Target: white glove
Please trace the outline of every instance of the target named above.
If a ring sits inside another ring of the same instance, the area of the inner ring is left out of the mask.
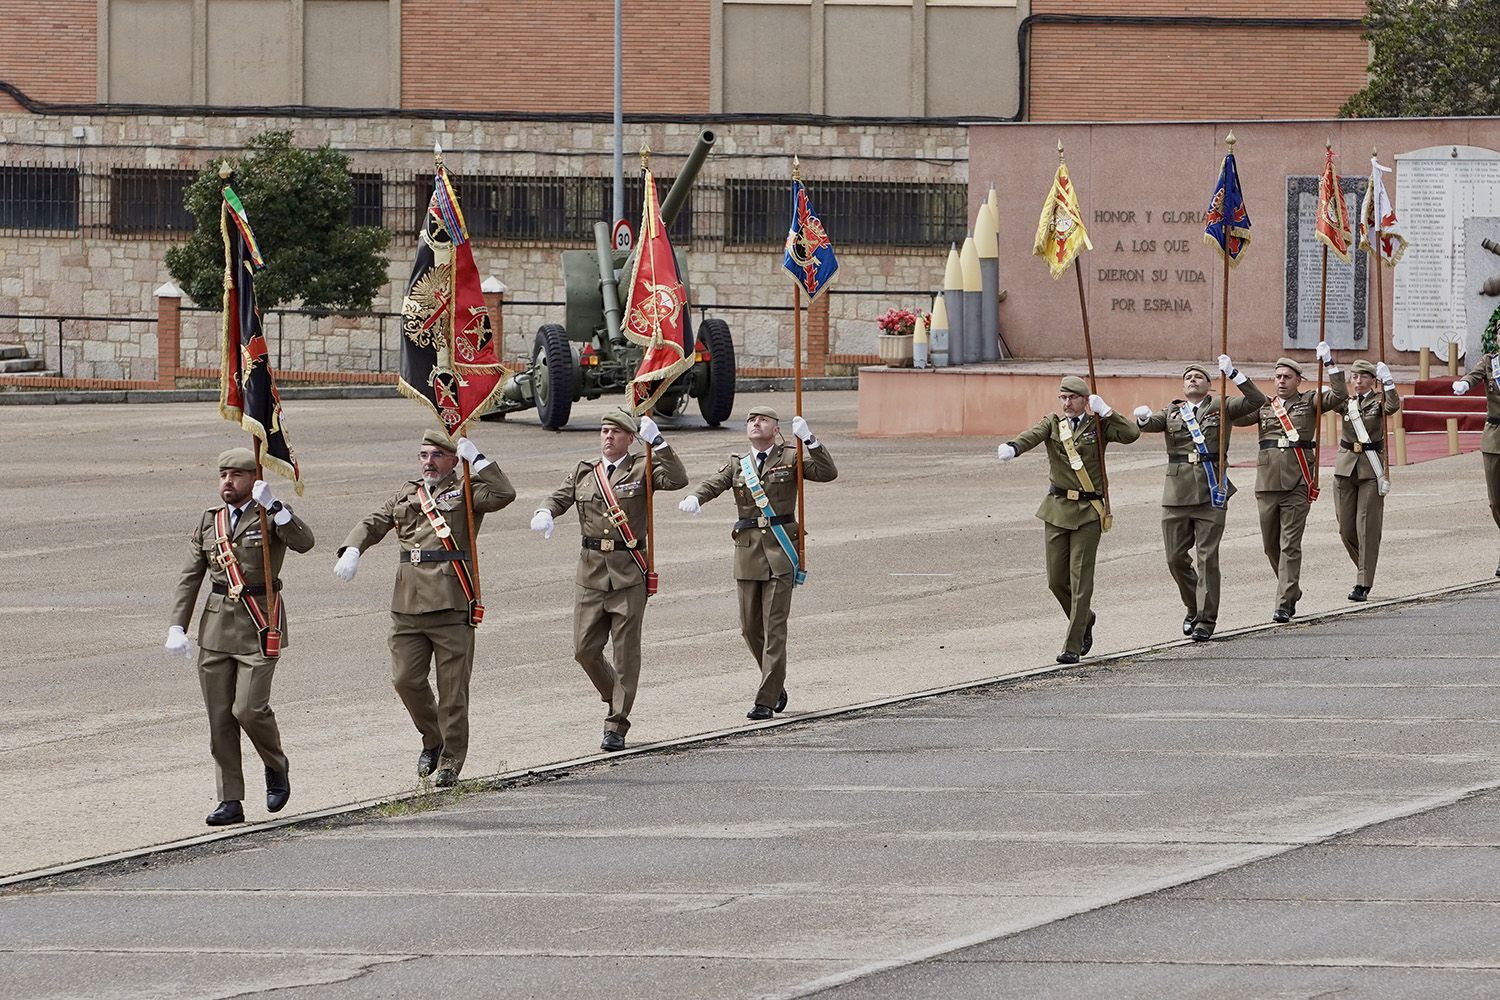
[[[794,435],[798,438],[805,444],[812,444],[814,437],[807,422],[799,415],[794,415],[792,422],[792,428]]]
[[[256,480],[252,487],[252,499],[262,507],[268,509],[278,501],[273,491],[264,480]]]
[[[544,539],[550,539],[554,528],[554,520],[549,511],[543,509],[535,512],[530,524],[531,530],[542,532]]]
[[[173,625],[169,628],[164,648],[168,655],[186,658],[191,656],[190,640],[181,626]]]
[[[689,495],[679,502],[678,508],[681,512],[695,516],[699,514],[701,509],[701,505],[699,499],[693,495]]]
[[[1331,346],[1325,341],[1321,341],[1316,345],[1315,352],[1317,359],[1327,364],[1332,362]]]
[[[462,460],[468,462],[472,465],[480,458],[480,452],[476,445],[465,436],[461,436],[456,443],[456,454]]]
[[[658,426],[650,416],[644,416],[640,418],[638,436],[642,442],[655,446],[662,436]]]
[[[1383,362],[1378,362],[1376,366],[1376,377],[1384,384],[1393,384],[1392,374],[1387,364]]]
[[[1112,413],[1112,409],[1101,397],[1096,394],[1089,395],[1088,403],[1089,409],[1100,417],[1105,418],[1109,417]]]
[[[1142,425],[1150,419],[1153,413],[1150,407],[1143,405],[1138,405],[1133,412],[1137,423]]]
[[[1455,395],[1463,395],[1467,393],[1469,389],[1469,384],[1466,380],[1460,379],[1452,383],[1452,390]]]
[[[1235,369],[1230,356],[1226,354],[1220,354],[1217,360],[1218,369],[1227,376],[1233,376]]]
[[[1007,443],[999,445],[997,451],[999,460],[1003,463],[1008,462],[1017,457],[1017,451],[1011,444]]]
[[[356,573],[360,557],[360,549],[351,546],[346,549],[337,561],[333,571],[334,575],[342,581],[347,582],[352,581]]]

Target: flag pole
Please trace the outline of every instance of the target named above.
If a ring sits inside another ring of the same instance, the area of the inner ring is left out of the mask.
[[[1317,372],[1317,390],[1315,398],[1315,423],[1313,435],[1314,447],[1312,481],[1309,485],[1309,500],[1314,499],[1321,477],[1322,396],[1324,375],[1324,362],[1319,354]],[[1326,242],[1322,246],[1319,333],[1319,343],[1325,342],[1326,323],[1327,277],[1329,248]],[[1331,157],[1331,142],[1325,142],[1325,150]],[[1338,191],[1331,193],[1330,197],[1337,197]]]
[[[1097,395],[1097,383],[1082,271],[1076,256],[1073,261],[1079,298],[1090,391]],[[1107,529],[1112,517],[1108,486],[1108,476],[1105,461],[1104,429],[1101,418],[1096,412],[1095,417],[1097,451],[1100,468],[1100,489],[1104,510],[1101,527]],[[1064,146],[1059,138],[1057,146],[1060,164],[1064,163]]]
[[[1379,206],[1372,190],[1367,193],[1372,209],[1375,237],[1371,250],[1372,266],[1375,273],[1377,322],[1377,332],[1379,340],[1378,362],[1386,364],[1386,345],[1384,313],[1382,268],[1383,260],[1383,240],[1382,219],[1379,212]],[[1390,477],[1394,452],[1383,443],[1390,440],[1388,433],[1388,417],[1385,410],[1384,389],[1382,385],[1381,390],[1381,430],[1382,448],[1386,450],[1384,467],[1387,478]],[[1378,177],[1379,171],[1372,166],[1371,179],[1372,184]],[[1377,163],[1378,149],[1372,148],[1372,164]]]
[[[645,444],[645,470],[644,475],[646,510],[645,536],[647,565],[647,596],[654,594],[656,590],[654,528],[653,447],[648,440]],[[642,249],[646,246],[653,227],[660,222],[653,215],[652,219],[642,219]],[[643,139],[640,154],[643,177],[649,171],[649,158],[651,151],[648,143]],[[637,258],[638,263],[654,259],[654,255],[643,254]],[[652,214],[651,199],[647,197],[645,211]],[[653,411],[649,408],[644,415],[650,416]]]
[[[794,283],[794,402],[796,414],[803,415],[802,386],[802,332],[801,281]],[[804,472],[804,453],[801,439],[796,437],[797,515],[798,532],[797,539],[798,564],[801,570],[806,573],[805,538],[806,528]],[[800,181],[800,162],[794,154],[792,171],[794,183]]]
[[[1220,379],[1220,413],[1218,437],[1218,471],[1220,479],[1220,491],[1227,510],[1228,486],[1226,461],[1228,417],[1227,408],[1228,373],[1221,370]],[[1221,249],[1223,261],[1222,324],[1221,333],[1221,354],[1228,355],[1229,291],[1231,269],[1228,248],[1229,234],[1226,229],[1231,224],[1226,206],[1222,226],[1226,227],[1224,234],[1225,241]],[[1226,138],[1228,155],[1232,156],[1236,139],[1231,129]]]

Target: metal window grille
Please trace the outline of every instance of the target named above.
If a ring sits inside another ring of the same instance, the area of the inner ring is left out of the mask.
[[[0,166],[0,231],[76,231],[79,227],[79,207],[80,177],[77,168],[19,164]]]
[[[196,227],[196,221],[183,204],[184,193],[197,174],[191,170],[113,168],[110,174],[110,229],[117,233],[191,233]]]
[[[472,239],[508,242],[593,244],[593,225],[598,221],[611,221],[612,179],[603,176],[450,175]],[[408,214],[413,232],[422,225],[433,188],[430,177],[417,176],[407,187],[412,203]],[[691,241],[693,221],[693,197],[691,192],[668,233],[675,245],[688,245]],[[645,182],[640,175],[625,178],[625,198],[631,224],[638,229]],[[658,198],[664,198],[673,178],[658,178]]]
[[[380,173],[362,172],[351,173],[353,192],[353,202],[351,210],[351,224],[358,226],[372,226],[379,227],[384,224],[384,179]]]
[[[965,184],[892,181],[844,180],[807,184],[812,203],[835,246],[941,246],[965,238],[967,190]],[[725,183],[726,244],[733,246],[779,245],[784,242],[791,219],[790,183],[784,180],[728,179]]]

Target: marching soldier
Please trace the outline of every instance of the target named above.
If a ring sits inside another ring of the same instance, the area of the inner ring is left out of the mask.
[[[1315,441],[1318,399],[1316,390],[1302,391],[1302,366],[1294,360],[1280,357],[1274,366],[1275,396],[1256,413],[1247,414],[1233,422],[1240,426],[1259,425],[1259,451],[1255,487],[1264,551],[1278,579],[1277,603],[1271,620],[1284,624],[1294,616],[1301,591],[1299,582],[1303,535],[1311,502],[1310,491],[1319,461]],[[1319,358],[1329,365],[1330,388],[1323,391],[1321,405],[1325,411],[1342,406],[1346,399],[1343,373],[1331,364],[1331,349],[1322,341],[1315,348]]]
[[[1390,485],[1383,466],[1384,426],[1383,416],[1399,412],[1401,402],[1388,367],[1382,362],[1375,364],[1359,359],[1351,365],[1348,386],[1352,393],[1342,408],[1342,433],[1335,465],[1335,500],[1340,536],[1357,570],[1356,581],[1348,596],[1351,601],[1364,602],[1373,586],[1382,533],[1384,499]],[[1384,385],[1383,395],[1373,391],[1377,380]]]
[[[798,528],[794,513],[798,497],[797,449],[778,442],[779,414],[769,406],[755,406],[748,411],[746,429],[750,452],[734,456],[679,504],[680,511],[697,516],[702,506],[732,488],[738,517],[731,535],[735,545],[734,572],[737,584],[742,634],[761,671],[761,682],[746,718],[763,721],[786,709],[786,646],[792,591],[803,575],[796,548]],[[806,447],[802,479],[812,482],[832,482],[838,475],[828,448],[815,438],[806,421],[798,414],[792,420],[793,433]]]
[[[576,505],[582,538],[575,583],[574,656],[609,708],[600,749],[622,751],[639,679],[642,628],[647,599],[655,584],[648,578],[646,461],[628,450],[636,435],[652,446],[651,487],[661,490],[676,490],[688,485],[684,466],[650,417],[636,419],[621,409],[604,414],[600,430],[601,458],[581,461],[534,515],[530,527],[550,539],[556,518]],[[603,654],[606,639],[612,641],[613,665]]]
[[[1055,657],[1058,663],[1075,664],[1092,648],[1095,615],[1091,607],[1096,555],[1105,517],[1099,434],[1105,443],[1129,444],[1139,438],[1141,429],[1115,412],[1100,396],[1090,394],[1088,384],[1076,375],[1062,378],[1058,398],[1062,414],[1052,413],[1016,438],[997,447],[1000,462],[1007,462],[1038,445],[1045,445],[1050,465],[1050,486],[1036,514],[1045,524],[1044,544],[1049,588],[1070,620],[1063,650]],[[1099,419],[1085,418],[1089,411]]]
[[[211,590],[199,619],[199,677],[210,726],[210,749],[216,765],[219,804],[205,819],[209,826],[244,822],[240,731],[247,735],[265,765],[267,811],[280,812],[290,798],[289,767],[269,698],[279,653],[286,642],[286,618],[279,574],[287,549],[302,553],[314,546],[313,531],[274,495],[267,483],[257,478],[255,453],[243,447],[226,450],[218,458],[221,504],[204,511],[191,535],[189,556],[179,582],[165,648],[169,654],[187,657],[192,654],[186,630],[205,574],[209,575]],[[263,538],[257,505],[267,512],[272,582],[267,592]]]
[[[399,547],[391,610],[392,626],[389,638],[393,684],[423,740],[416,773],[424,777],[436,771],[434,784],[442,788],[456,784],[468,748],[468,694],[474,655],[474,630],[483,616],[474,591],[469,559],[484,514],[504,509],[517,495],[504,473],[465,436],[455,442],[439,431],[427,431],[418,453],[420,478],[404,483],[388,501],[353,528],[340,549],[334,575],[345,582],[354,578],[362,553],[395,530]],[[460,459],[470,462],[474,524],[469,525],[462,474],[457,471]],[[436,674],[436,702],[427,677],[431,668]]]
[[[1221,481],[1227,484],[1226,471],[1217,467],[1222,431],[1226,461],[1233,420],[1258,411],[1268,401],[1258,387],[1235,368],[1228,355],[1219,355],[1217,368],[1231,378],[1243,395],[1226,405],[1210,396],[1210,373],[1206,367],[1192,362],[1183,371],[1184,397],[1154,413],[1146,405],[1135,408],[1135,419],[1143,432],[1164,433],[1168,461],[1163,498],[1162,528],[1168,567],[1186,608],[1182,629],[1195,641],[1208,641],[1215,631],[1220,591],[1219,549],[1225,525],[1228,498],[1237,491],[1231,482],[1221,496]]]
[[[1485,354],[1467,375],[1453,383],[1454,394],[1461,395],[1482,384],[1486,389],[1487,408],[1486,426],[1481,441],[1481,446],[1490,507],[1497,527],[1500,527],[1500,352]],[[1497,565],[1496,576],[1500,578],[1500,565]]]

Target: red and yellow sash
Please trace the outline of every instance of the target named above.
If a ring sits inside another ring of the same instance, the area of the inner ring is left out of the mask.
[[[1299,433],[1295,427],[1280,397],[1272,397],[1271,407],[1281,426],[1288,441],[1295,443],[1299,441]],[[1306,486],[1309,502],[1318,499],[1319,491],[1315,484],[1306,454],[1306,450],[1297,446],[1294,450]],[[1314,461],[1316,461],[1316,451],[1314,447]]]
[[[622,509],[604,471],[604,462],[601,460],[593,465],[593,474],[598,488],[607,508],[608,515],[633,559],[648,583],[648,597],[656,592],[655,574],[651,573],[645,556],[641,550],[625,513]]]
[[[457,551],[457,544],[453,541],[451,528],[424,485],[417,484],[416,493],[422,510],[433,530],[447,551]],[[467,560],[460,559],[453,562],[457,576],[469,606],[468,622],[471,627],[476,627],[483,621],[484,607],[476,590]]]
[[[233,602],[243,599],[246,609],[257,629],[262,654],[269,658],[279,657],[281,642],[281,631],[274,623],[279,621],[279,596],[271,579],[265,582],[269,613],[261,608],[252,595],[244,593],[246,586],[244,574],[231,545],[229,528],[228,507],[221,507],[215,512],[214,529],[217,561],[229,580],[226,599]],[[269,545],[269,540],[262,536],[261,545]]]

